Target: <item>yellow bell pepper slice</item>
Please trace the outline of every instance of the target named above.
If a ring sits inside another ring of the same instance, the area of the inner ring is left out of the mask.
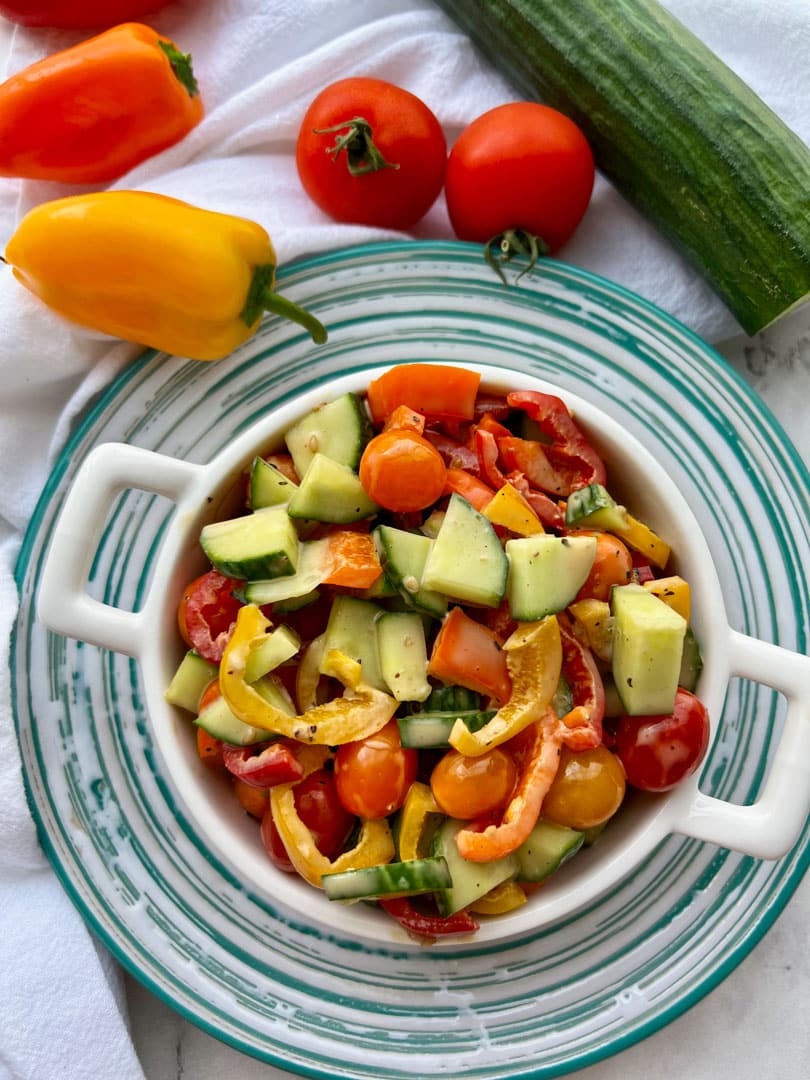
[[[295,805],[294,792],[295,784],[282,784],[270,790],[270,806],[273,820],[289,857],[297,872],[313,887],[323,888],[321,879],[324,874],[364,868],[391,862],[395,852],[393,838],[386,818],[362,821],[356,845],[334,860],[330,860],[319,851],[308,827],[301,821]]]
[[[574,631],[600,660],[607,662],[611,661],[613,648],[612,631],[613,622],[609,602],[591,598],[587,598],[570,604],[568,610],[574,621]]]
[[[668,562],[671,550],[666,542],[644,523],[635,518],[630,513],[625,513],[625,519],[623,525],[620,529],[612,528],[608,530],[621,538],[628,545],[646,556],[653,565],[660,569],[664,568]]]
[[[291,717],[269,703],[246,680],[245,675],[249,657],[264,641],[271,624],[257,605],[249,604],[240,607],[235,628],[220,663],[219,684],[222,695],[234,714],[243,722],[301,742],[334,746],[364,738],[379,731],[392,717],[399,704],[393,697],[364,683],[360,664],[341,653],[331,649],[324,660],[325,673],[338,679],[345,686],[344,695]]]
[[[681,615],[688,624],[690,620],[691,608],[691,592],[689,583],[677,574],[671,576],[643,582],[645,588],[658,597]]]
[[[562,647],[559,626],[556,616],[550,615],[539,621],[520,624],[503,645],[513,689],[508,700],[482,728],[472,733],[461,719],[456,720],[449,737],[450,745],[464,756],[478,756],[508,740],[544,716],[558,685],[562,664]]]
[[[494,524],[502,526],[521,536],[530,536],[546,531],[538,516],[523,495],[510,483],[506,483],[496,493],[490,501],[483,509],[483,514]]]
[[[527,896],[524,890],[514,881],[506,881],[501,883],[466,907],[469,912],[482,915],[500,915],[519,908],[527,902]]]
[[[429,785],[416,780],[411,785],[399,815],[397,845],[400,859],[404,861],[422,858],[426,852],[420,850],[420,842],[424,834],[428,815],[432,813],[440,814],[441,812]]]

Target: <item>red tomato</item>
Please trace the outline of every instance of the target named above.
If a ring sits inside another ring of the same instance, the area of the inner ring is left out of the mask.
[[[0,5],[0,16],[27,26],[62,28],[101,28],[139,19],[165,5],[168,0],[4,0]]]
[[[581,531],[579,535],[595,535],[597,542],[596,555],[588,576],[576,596],[577,600],[592,598],[603,601],[609,601],[613,585],[627,585],[633,578],[633,558],[627,546],[619,539],[611,534],[602,532],[592,533]]]
[[[469,820],[486,816],[503,807],[511,796],[517,777],[517,769],[513,760],[505,750],[498,747],[476,757],[465,756],[454,750],[448,751],[434,767],[430,780],[431,790],[441,810],[450,817]]]
[[[629,784],[642,790],[658,792],[669,790],[695,771],[703,759],[708,747],[710,731],[708,712],[701,701],[689,691],[678,688],[673,713],[669,715],[639,716],[624,715],[620,718],[616,735],[616,750],[624,765]]]
[[[400,808],[410,787],[416,776],[418,755],[416,750],[402,748],[397,723],[393,719],[380,731],[362,740],[345,744],[339,747],[335,759],[335,777],[338,795],[344,807],[353,814],[366,819],[376,819],[388,816]]]
[[[319,851],[330,860],[334,860],[342,851],[355,822],[354,816],[345,809],[338,796],[334,775],[330,770],[322,769],[311,774],[294,787],[295,804],[300,819],[309,829]],[[269,808],[262,818],[262,837],[265,848],[275,865],[286,872],[295,871],[272,819]]]
[[[442,129],[432,111],[412,93],[382,80],[370,78],[346,78],[328,86],[313,100],[303,119],[297,141],[296,159],[299,176],[305,191],[321,210],[336,220],[407,231],[425,215],[441,192],[446,164],[446,143]],[[357,118],[365,122],[365,127],[356,123]]]
[[[219,663],[236,621],[238,611],[241,604],[232,594],[239,583],[212,569],[193,581],[185,588],[177,613],[179,630],[184,641],[206,659],[214,663]]]
[[[424,509],[437,501],[444,491],[447,470],[440,453],[429,441],[415,431],[404,429],[392,429],[375,436],[367,445],[362,455],[359,468],[359,477],[366,492],[380,507],[397,512],[407,512]]]
[[[590,201],[594,179],[594,160],[586,138],[574,122],[553,108],[536,103],[522,102],[496,107],[476,119],[463,131],[450,152],[445,182],[447,206],[453,228],[460,239],[485,243],[513,228],[538,236],[552,253],[570,238],[583,216]]]

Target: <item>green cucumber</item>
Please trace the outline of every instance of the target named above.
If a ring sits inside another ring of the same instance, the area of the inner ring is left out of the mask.
[[[446,859],[453,885],[436,891],[436,900],[439,913],[446,917],[464,908],[489,892],[498,885],[517,876],[519,865],[517,856],[513,854],[488,862],[474,862],[463,858],[459,853],[456,838],[459,832],[470,823],[448,818],[436,832],[433,842],[433,854]]]
[[[316,408],[296,422],[285,434],[285,441],[299,477],[303,479],[315,455],[319,453],[354,470],[358,467],[363,450],[373,433],[362,399],[356,393],[347,393]]]
[[[642,586],[633,584],[612,587],[611,604],[614,620],[612,675],[624,712],[630,715],[667,715],[672,713],[681,670],[684,638],[687,624],[680,614]]]
[[[361,664],[364,683],[380,690],[389,691],[381,669],[376,624],[384,610],[373,602],[347,595],[339,594],[334,597],[323,639],[323,657],[322,670],[329,652],[335,649]]]
[[[422,587],[421,580],[425,564],[434,542],[427,536],[386,525],[378,525],[372,535],[386,577],[410,606],[419,611],[441,619],[446,614],[448,607],[447,597],[438,592]]]
[[[247,580],[274,578],[293,575],[297,567],[299,541],[297,532],[283,505],[260,508],[242,517],[206,524],[201,531],[199,540],[204,553],[215,568],[228,577]]]
[[[214,737],[232,745],[243,746],[269,741],[275,736],[266,729],[247,724],[238,718],[231,710],[223,697],[219,696],[209,703],[194,722]],[[289,695],[280,682],[271,675],[267,675],[258,680],[253,687],[265,701],[291,717],[296,714],[296,709]]]
[[[452,883],[447,863],[444,858],[431,856],[426,858],[403,861],[344,871],[323,874],[321,880],[327,899],[339,901],[368,899],[396,895],[414,895],[446,888]]]
[[[287,509],[290,517],[337,524],[350,523],[372,516],[378,512],[379,506],[366,494],[358,475],[348,466],[319,452],[313,458],[299,486],[288,502]]]
[[[598,169],[690,260],[728,306],[750,337],[810,295],[810,149],[711,50],[654,0],[478,0],[439,0],[439,4],[465,31],[523,99],[540,101],[567,114],[581,127],[592,148]]]
[[[184,656],[164,694],[164,698],[168,704],[174,705],[192,713],[197,713],[201,697],[206,688],[218,676],[218,665],[207,661],[194,650],[189,650]]]
[[[695,691],[697,683],[703,668],[703,660],[699,644],[691,627],[687,626],[684,638],[681,665],[678,681],[679,686],[691,692]]]
[[[516,852],[519,865],[517,880],[525,882],[538,882],[543,880],[555,871],[581,848],[585,841],[585,833],[540,818],[527,838]]]
[[[565,521],[566,526],[591,526],[620,534],[626,526],[626,509],[618,505],[602,484],[592,483],[570,493],[567,499]]]
[[[386,612],[381,614],[376,623],[378,653],[381,673],[388,690],[397,701],[424,701],[431,694],[431,686],[427,678],[428,662],[424,626],[421,616],[415,612]]]
[[[482,606],[497,607],[503,598],[507,584],[508,562],[500,541],[490,521],[457,493],[452,493],[443,522],[428,554],[421,580],[422,587],[438,592],[452,599]]]
[[[423,749],[449,747],[449,736],[458,718],[473,732],[479,730],[495,715],[495,709],[469,712],[420,712],[398,716],[397,721],[400,734],[401,745],[406,748]]]
[[[537,535],[507,540],[505,548],[509,564],[507,591],[510,614],[517,621],[533,621],[561,611],[573,601],[588,576],[595,558],[597,542],[595,537],[574,535],[559,537],[546,532]]]
[[[253,683],[280,665],[291,659],[298,653],[301,643],[299,635],[288,627],[284,625],[280,625],[267,634],[261,644],[249,654],[245,667],[245,682]]]
[[[326,577],[330,566],[329,545],[328,539],[324,538],[319,540],[301,541],[298,553],[296,573],[286,577],[248,582],[240,592],[246,603],[254,603],[260,605],[309,599]]]
[[[253,510],[287,503],[298,485],[291,481],[276,465],[257,456],[251,466],[249,482],[249,489],[250,505]]]

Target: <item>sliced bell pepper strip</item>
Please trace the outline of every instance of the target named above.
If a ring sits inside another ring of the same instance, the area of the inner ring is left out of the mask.
[[[396,430],[410,430],[422,435],[425,428],[425,416],[406,405],[400,405],[387,417],[384,424],[383,431]]]
[[[382,569],[371,534],[348,529],[339,529],[327,535],[327,557],[329,569],[322,583],[349,588],[363,589],[371,586],[381,575]]]
[[[464,420],[471,420],[474,415],[476,397],[480,381],[480,374],[454,366],[419,363],[405,364],[391,368],[369,384],[367,398],[373,422],[378,428],[399,405],[406,405],[426,416]]]
[[[667,577],[655,579],[644,582],[644,587],[657,596],[680,614],[688,624],[691,614],[691,590],[688,582],[678,575],[672,575]]]
[[[424,433],[425,438],[433,444],[442,456],[448,468],[459,469],[469,472],[476,476],[478,472],[478,459],[474,449],[465,442],[461,442],[440,431],[432,429],[426,429]]]
[[[512,685],[511,696],[487,724],[474,733],[460,720],[456,722],[449,737],[450,745],[465,756],[477,756],[510,739],[544,715],[557,688],[562,665],[562,649],[559,625],[556,617],[552,615],[536,622],[520,624],[503,645]]]
[[[555,396],[535,391],[518,391],[507,394],[507,402],[511,407],[521,409],[537,423],[543,433],[551,439],[551,444],[545,451],[557,469],[565,466],[578,474],[574,486],[579,487],[591,483],[604,483],[606,479],[606,469],[599,455],[590,444],[574,420],[564,402]]]
[[[505,437],[509,437],[513,434],[505,425],[501,424],[491,411],[486,411],[480,418],[477,423],[477,430],[482,430],[491,433],[497,439]]]
[[[356,845],[333,860],[328,859],[318,849],[310,829],[302,822],[295,805],[294,784],[284,784],[272,788],[270,792],[270,804],[272,819],[295,870],[310,884],[317,888],[322,888],[321,875],[374,866],[393,860],[395,850],[390,828],[386,818],[363,821]]]
[[[266,746],[257,753],[254,747],[248,746],[243,747],[224,744],[222,748],[223,759],[226,769],[235,777],[251,787],[265,789],[280,783],[295,782],[303,777],[303,768],[291,747],[285,743],[278,741]]]
[[[497,915],[506,913],[524,905],[527,901],[527,894],[518,883],[506,880],[472,903],[466,910],[472,913],[486,915]]]
[[[522,732],[520,738],[522,765],[520,774],[515,790],[499,824],[490,824],[481,831],[473,826],[464,828],[457,834],[456,840],[460,856],[474,862],[488,862],[505,856],[516,850],[528,836],[538,819],[543,801],[557,772],[562,744],[563,727],[551,706],[547,705],[541,717]]]
[[[520,536],[531,536],[545,531],[542,523],[525,496],[511,483],[507,481],[496,493],[493,498],[483,509],[483,513],[493,524],[501,526]]]
[[[544,493],[539,491],[530,490],[524,494],[527,501],[546,529],[550,528],[562,531],[564,529],[565,519],[563,508]]]
[[[399,705],[393,697],[362,682],[362,668],[357,662],[333,650],[325,658],[326,673],[342,682],[345,688],[344,695],[291,717],[267,702],[245,679],[245,667],[252,650],[260,644],[271,624],[257,605],[247,604],[240,609],[234,631],[223,656],[219,676],[221,692],[232,711],[242,721],[301,742],[332,746],[364,738],[380,730],[391,718]]]
[[[601,676],[591,653],[576,637],[564,620],[560,618],[560,632],[563,652],[562,673],[570,686],[573,697],[573,708],[560,718],[562,742],[572,751],[577,751],[594,748],[602,743],[602,728],[605,710],[605,692]]]
[[[457,493],[467,500],[475,509],[482,510],[491,501],[496,491],[472,474],[464,470],[451,467],[447,469],[445,480],[444,495]]]
[[[398,856],[400,860],[410,860],[421,858],[425,853],[420,850],[420,842],[424,834],[428,815],[441,813],[430,786],[420,781],[414,781],[411,785],[399,815],[397,838]]]
[[[408,932],[422,938],[430,938],[458,934],[467,934],[476,932],[480,925],[473,917],[463,910],[448,917],[424,914],[418,911],[406,897],[398,898],[381,898],[378,902],[383,910],[392,917]]]
[[[461,607],[454,606],[444,619],[432,649],[427,673],[451,685],[459,685],[505,702],[510,698],[512,687],[506,656],[503,647],[496,634],[486,626],[469,617]]]
[[[533,488],[558,495],[567,495],[570,480],[553,466],[546,453],[547,447],[537,441],[524,439],[510,435],[498,439],[496,445],[501,459],[507,469],[523,473]]]

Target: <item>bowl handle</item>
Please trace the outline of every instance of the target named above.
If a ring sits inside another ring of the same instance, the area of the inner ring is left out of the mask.
[[[754,804],[740,806],[697,792],[684,817],[675,824],[673,830],[763,859],[776,859],[786,854],[798,839],[810,813],[810,657],[731,631],[730,635],[730,674],[748,678],[768,686],[783,694],[787,701],[787,712],[778,743],[761,796]]]
[[[200,466],[124,443],[106,443],[98,446],[88,454],[76,474],[54,528],[40,581],[37,603],[38,619],[50,629],[61,634],[132,656],[138,655],[145,634],[151,632],[145,618],[145,610],[130,612],[99,601],[89,595],[87,586],[92,564],[109,510],[116,495],[131,488],[165,496],[176,502],[193,488],[203,470]]]

